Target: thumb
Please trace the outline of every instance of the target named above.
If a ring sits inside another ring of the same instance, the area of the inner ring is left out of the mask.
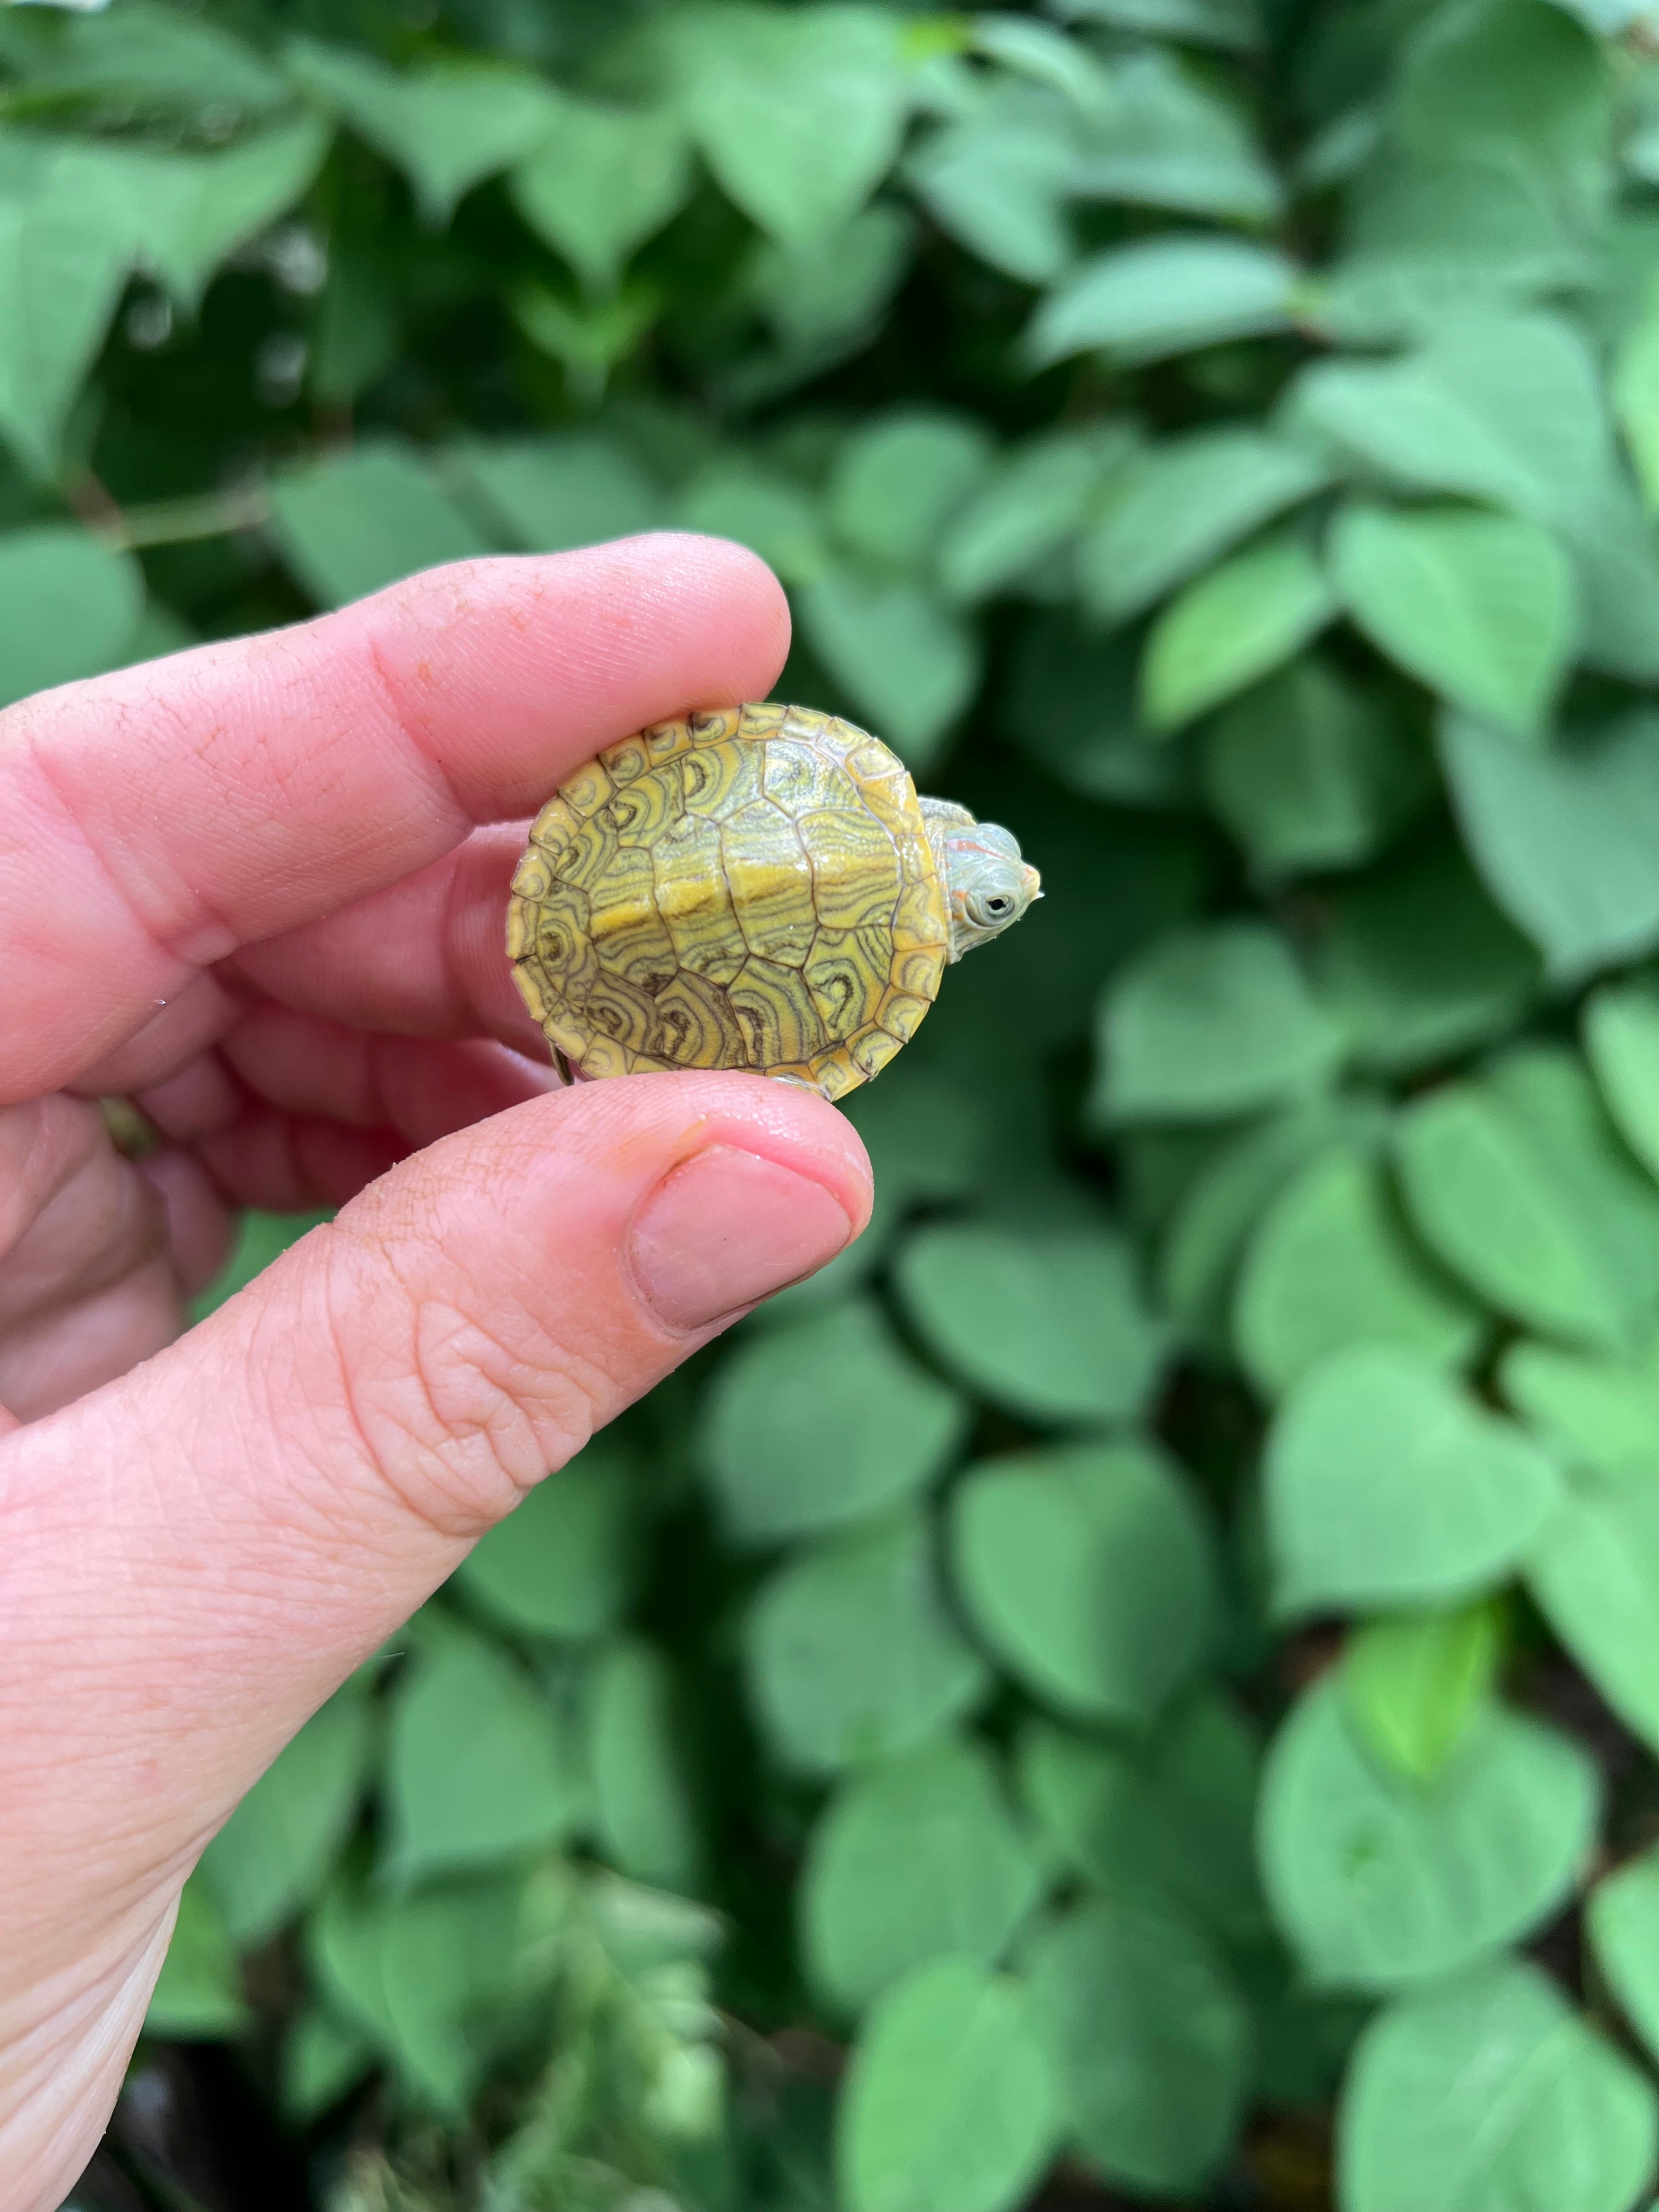
[[[289,1735],[349,1670],[395,1630],[528,1486],[750,1304],[826,1261],[865,1224],[869,1207],[868,1164],[850,1125],[813,1096],[755,1076],[674,1073],[586,1085],[531,1102],[437,1145],[390,1173],[181,1341],[123,1380],[0,1444],[8,1524],[0,1600],[8,1660],[0,1726],[0,1862],[28,1871],[33,1962],[8,1948],[11,1987],[48,1978],[65,1966],[64,1946],[110,1953],[145,1941],[201,1844]]]

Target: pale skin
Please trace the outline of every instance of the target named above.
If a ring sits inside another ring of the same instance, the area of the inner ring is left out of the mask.
[[[106,2122],[167,1943],[179,1888],[206,1842],[289,1736],[544,1473],[759,1298],[832,1258],[868,1218],[869,1165],[851,1127],[817,1097],[741,1073],[654,1074],[560,1091],[501,955],[501,915],[526,820],[563,775],[633,729],[684,710],[766,696],[788,641],[783,594],[758,562],[716,541],[660,536],[586,553],[440,569],[318,622],[60,690],[0,714],[0,2201],[12,2212],[52,2212],[72,2186]],[[218,1270],[243,1206],[344,1208],[204,1325],[184,1334],[185,1299]],[[138,1165],[112,1150],[94,1100],[132,1095],[166,1140]]]

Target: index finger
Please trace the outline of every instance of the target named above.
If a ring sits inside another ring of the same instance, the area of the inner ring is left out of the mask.
[[[307,922],[432,863],[481,823],[532,813],[562,778],[609,742],[691,707],[764,696],[781,665],[789,636],[787,602],[769,570],[740,548],[715,540],[662,534],[568,555],[485,559],[430,571],[305,625],[195,651],[41,695],[0,715],[0,963],[8,1002],[0,1032],[0,1103],[57,1088],[106,1056],[200,969],[250,944]]]

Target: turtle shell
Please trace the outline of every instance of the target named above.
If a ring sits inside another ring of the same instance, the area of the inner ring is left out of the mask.
[[[948,951],[947,909],[915,788],[902,762],[875,738],[839,719],[811,709],[769,704],[702,713],[648,727],[604,752],[564,784],[538,815],[513,882],[507,945],[520,992],[551,1045],[587,1078],[683,1067],[751,1070],[806,1083],[836,1098],[873,1076],[912,1035],[936,994]]]

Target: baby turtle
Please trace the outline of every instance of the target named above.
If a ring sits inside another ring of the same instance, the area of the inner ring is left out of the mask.
[[[913,1034],[936,995],[944,966],[1017,921],[1041,890],[1012,835],[950,802],[919,797],[904,764],[882,743],[847,722],[812,709],[766,703],[696,714],[649,727],[605,750],[565,783],[541,811],[513,880],[507,943],[519,988],[564,1072],[590,1078],[681,1067],[753,1070],[809,1086],[834,1100],[872,1077]]]

